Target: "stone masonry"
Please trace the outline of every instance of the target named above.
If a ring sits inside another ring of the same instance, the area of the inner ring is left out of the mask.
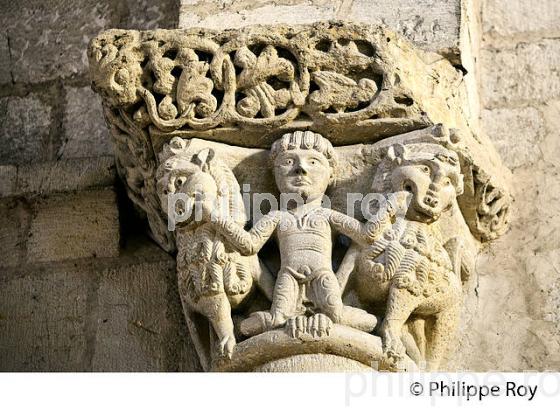
[[[98,97],[89,88],[86,52],[87,42],[100,31],[111,28],[151,29],[201,26],[220,29],[225,18],[230,27],[279,22],[301,23],[335,18],[388,25],[421,47],[438,52],[472,74],[479,87],[472,99],[474,119],[479,121],[514,176],[516,207],[510,231],[487,248],[478,258],[475,276],[469,284],[460,340],[460,354],[451,365],[456,369],[483,371],[559,370],[560,366],[560,219],[558,210],[560,159],[560,3],[556,0],[488,0],[468,1],[469,13],[461,13],[461,1],[409,0],[379,1],[374,9],[366,0],[282,0],[278,1],[186,0],[141,1],[27,0],[19,2],[0,1],[0,227],[0,371],[194,371],[201,370],[184,323],[176,285],[174,258],[159,248],[137,228],[138,221],[116,177],[111,144]],[[468,55],[462,39],[465,15],[471,20]]]

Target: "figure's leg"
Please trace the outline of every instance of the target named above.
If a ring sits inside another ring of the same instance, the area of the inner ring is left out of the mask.
[[[426,322],[424,318],[415,317],[408,321],[408,329],[415,342],[421,356],[424,361],[426,358],[426,348],[427,344],[426,335]]]
[[[375,315],[368,313],[362,309],[357,308],[350,306],[344,306],[343,309],[342,319],[340,323],[347,326],[369,333],[373,331],[377,324],[378,319]]]
[[[299,289],[299,285],[294,277],[288,271],[280,271],[275,284],[270,312],[256,312],[241,322],[240,329],[245,336],[251,336],[262,333],[270,329],[283,326],[289,318],[295,316],[296,307]]]
[[[281,327],[286,323],[287,319],[296,315],[297,302],[299,293],[299,285],[296,279],[287,271],[281,271],[278,275],[275,285],[270,312],[272,316],[272,327]]]
[[[312,299],[317,306],[318,310],[332,320],[332,322],[341,324],[367,332],[372,332],[377,323],[377,318],[361,309],[343,305],[340,286],[336,276],[333,272],[325,272],[311,282]],[[308,323],[308,327],[313,328],[318,326],[317,330],[320,335],[324,331],[322,323],[325,321],[318,317],[318,324],[312,320]]]
[[[272,301],[275,283],[275,278],[270,271],[262,261],[256,255],[244,258],[249,258],[247,263],[251,265],[251,269],[254,282],[256,283],[259,288],[264,294],[268,300]]]
[[[391,287],[388,298],[386,315],[381,326],[380,332],[383,342],[383,349],[388,358],[398,363],[404,357],[406,350],[404,345],[401,339],[403,326],[414,310],[419,303],[419,297],[412,294],[406,289]]]
[[[428,344],[427,359],[427,371],[437,371],[454,338],[458,324],[460,315],[460,305],[455,303],[438,314],[433,319],[433,323],[431,328],[430,343]]]
[[[344,307],[339,283],[334,273],[325,271],[310,282],[311,299],[318,309],[319,312],[324,314],[330,318],[335,323],[340,323],[342,320]]]

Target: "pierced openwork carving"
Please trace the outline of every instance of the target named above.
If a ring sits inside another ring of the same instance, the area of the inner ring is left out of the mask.
[[[486,137],[474,134],[462,111],[461,74],[444,60],[418,50],[385,28],[336,22],[304,26],[253,27],[219,32],[200,29],[144,32],[111,30],[92,40],[89,50],[93,87],[103,97],[105,114],[113,134],[119,171],[137,208],[147,216],[154,239],[170,252],[176,250],[179,291],[190,333],[205,370],[311,369],[307,356],[323,354],[345,358],[343,369],[362,369],[373,364],[385,369],[441,368],[450,352],[462,302],[462,284],[470,279],[474,257],[481,242],[496,238],[507,229],[511,199],[506,174]],[[267,197],[267,206],[255,206],[254,197]],[[340,366],[321,359],[333,370]]]

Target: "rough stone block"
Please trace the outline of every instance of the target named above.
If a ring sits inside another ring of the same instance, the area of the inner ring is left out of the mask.
[[[29,208],[25,205],[25,201],[14,199],[2,199],[0,202],[0,267],[16,266],[24,261],[25,249],[25,242],[29,226],[30,215]]]
[[[0,278],[0,367],[1,371],[77,371],[84,370],[84,359],[88,350],[86,328],[91,307],[89,295],[92,291],[93,276],[90,271],[78,268],[65,267],[56,269],[31,271],[28,267],[24,276],[16,275]]]
[[[94,157],[112,154],[113,148],[111,143],[108,129],[103,118],[101,102],[98,96],[94,94],[90,87],[74,88],[67,87],[66,90],[66,103],[64,113],[64,131],[65,141],[59,150],[58,157],[64,159],[69,158]]]
[[[557,167],[560,167],[560,101],[549,101],[542,109],[546,130],[546,135],[541,145],[541,150],[543,154],[543,159],[547,162]]]
[[[535,34],[560,33],[560,2],[557,0],[522,1],[502,0],[486,0],[481,3],[483,3],[483,30],[491,35],[506,36],[511,36],[519,34]]]
[[[119,227],[118,212],[115,193],[111,190],[106,190],[86,191],[69,195],[54,195],[48,198],[38,200],[34,205],[35,214],[31,224],[27,258],[29,263],[93,257],[114,257],[119,255]]]
[[[526,107],[528,108],[483,110],[482,115],[482,124],[486,132],[494,144],[506,166],[513,168],[520,166],[528,165],[540,159],[541,153],[538,144],[544,133],[544,125],[541,113],[537,109],[530,107]]]
[[[0,32],[0,56],[3,56],[0,60],[0,84],[8,84],[12,82],[11,65],[11,60],[10,49],[7,35],[3,32]]]
[[[0,165],[0,197],[4,197],[11,196],[15,191],[16,187],[17,171],[17,167],[13,165]]]
[[[486,108],[492,108],[510,106],[520,106],[547,101],[560,98],[560,52],[560,39],[542,40],[536,43],[520,43],[515,48],[484,49],[481,54],[482,60],[481,97]]]
[[[238,1],[192,0],[181,0],[180,28],[201,27],[218,29],[233,28],[255,24],[275,24],[280,23],[301,24],[324,20],[339,19],[372,24],[384,24],[402,34],[415,43],[432,51],[440,51],[458,48],[461,16],[461,2],[457,0],[421,0],[414,2],[407,0],[379,0],[373,3],[369,0],[342,1],[314,0],[253,1],[249,0]]]
[[[5,97],[0,99],[0,164],[16,164],[34,161],[40,161],[45,155],[45,147],[48,143],[49,128],[51,119],[51,108],[43,103],[35,94],[24,97]]]
[[[59,77],[67,77],[86,72],[87,62],[85,55],[88,40],[104,28],[117,25],[119,15],[115,11],[110,2],[93,2],[85,0],[43,1],[32,0],[23,2],[15,2],[4,7],[0,23],[7,29],[13,60],[13,74],[15,82],[40,82],[49,80]]]
[[[101,30],[111,28],[132,28],[141,29],[170,28],[175,26],[178,18],[178,6],[174,0],[165,0],[156,2],[127,0],[114,1],[110,0],[93,1],[85,0],[28,0],[24,2],[14,2],[2,5],[2,13],[0,17],[0,23],[6,30],[6,41],[0,40],[0,48],[10,52],[5,54],[14,56],[12,63],[13,79],[19,83],[36,83],[54,79],[86,74],[87,68],[87,60],[85,53],[88,41]],[[6,79],[11,81],[10,73],[0,67],[0,84]]]
[[[116,171],[113,157],[106,156],[75,159],[42,163],[33,163],[26,165],[20,165],[17,170],[17,183],[12,195],[45,194],[59,192],[78,191],[102,187],[113,186],[116,178]]]
[[[160,0],[156,2],[149,0],[125,0],[129,11],[126,28],[133,29],[141,29],[148,30],[161,28],[165,29],[169,29],[177,27],[179,15],[179,5],[177,0]]]
[[[97,311],[98,317],[96,329],[95,353],[92,360],[92,371],[180,371],[198,369],[196,354],[187,335],[176,286],[175,265],[172,257],[167,254],[161,262],[145,262],[141,264],[109,268],[102,276],[98,291],[99,305]]]
[[[201,369],[187,333],[177,292],[174,259],[147,239],[131,238],[119,258],[99,259],[94,258],[32,267],[28,265],[11,269],[0,276],[0,371],[195,371]]]

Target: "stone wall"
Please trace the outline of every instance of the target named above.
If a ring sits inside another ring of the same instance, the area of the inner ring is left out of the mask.
[[[516,212],[510,232],[487,248],[478,258],[477,271],[467,290],[468,298],[458,352],[452,363],[456,369],[497,370],[560,369],[560,299],[560,220],[555,199],[559,197],[560,59],[560,6],[557,0],[493,0],[467,1],[469,13],[462,12],[459,0],[398,0],[376,2],[375,8],[367,1],[242,0],[86,1],[28,1],[17,2],[0,1],[0,245],[0,370],[96,370],[149,371],[200,370],[184,325],[175,283],[173,259],[144,236],[116,179],[111,147],[98,98],[90,89],[85,52],[88,40],[101,30],[114,27],[145,29],[202,26],[220,28],[226,20],[229,26],[287,21],[294,23],[339,18],[387,24],[422,47],[439,52],[468,69],[481,86],[481,123],[515,176]],[[468,62],[461,33],[467,14],[470,19]]]
[[[179,4],[172,0],[158,1],[42,1],[28,0],[23,2],[0,1],[0,187],[0,369],[16,371],[78,371],[82,370],[145,371],[198,370],[198,363],[187,335],[175,283],[174,260],[134,227],[137,223],[123,198],[117,181],[109,134],[102,117],[100,99],[90,90],[86,53],[87,41],[101,30],[115,27],[145,29],[176,27]]]
[[[507,234],[493,243],[479,257],[477,265],[477,282],[470,293],[457,367],[481,371],[486,370],[522,371],[532,369],[557,371],[560,367],[560,216],[558,204],[560,197],[560,40],[560,3],[556,0],[484,0],[482,11],[482,47],[480,56],[481,120],[484,129],[494,143],[504,162],[513,172],[516,207],[511,228]]]

